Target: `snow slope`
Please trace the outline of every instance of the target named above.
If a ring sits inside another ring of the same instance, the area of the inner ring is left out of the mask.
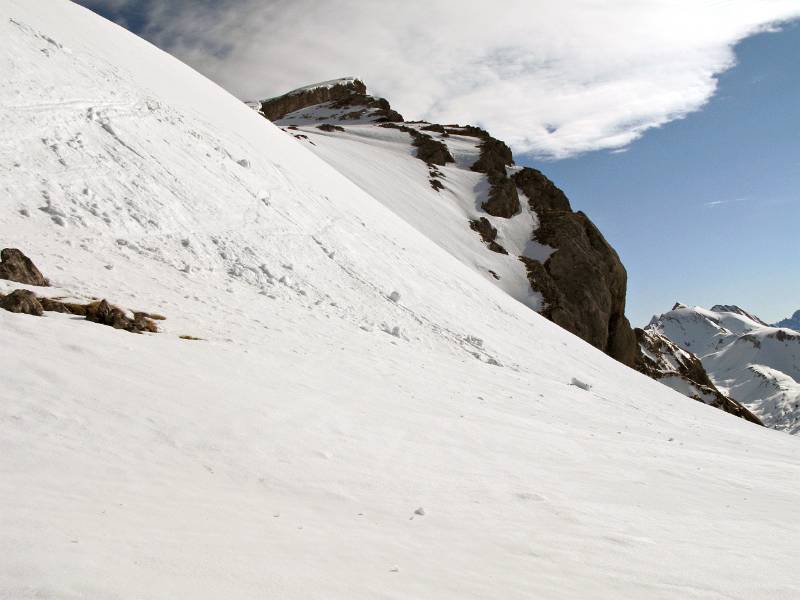
[[[796,598],[800,592],[795,571],[800,465],[795,440],[687,399],[616,362],[515,301],[259,115],[171,57],[78,6],[61,0],[0,2],[0,114],[5,129],[0,147],[1,245],[21,247],[54,283],[39,294],[97,297],[167,315],[160,335],[134,335],[52,312],[41,318],[0,311],[0,598],[216,599],[221,598]],[[1,292],[22,286],[4,281]]]
[[[305,109],[297,112],[309,116],[289,115],[280,123],[296,125],[302,143],[405,221],[499,288],[534,310],[541,310],[542,295],[531,289],[524,264],[517,258],[521,253],[544,261],[552,250],[530,239],[539,221],[523,196],[520,213],[510,218],[493,217],[480,208],[488,198],[489,186],[484,174],[472,171],[468,168],[478,160],[480,139],[474,137],[451,135],[446,138],[435,132],[424,132],[447,146],[457,163],[436,167],[443,175],[444,191],[437,191],[430,186],[428,165],[417,158],[408,133],[367,122],[353,124],[348,122],[345,131],[324,132],[316,127],[324,116],[317,111]],[[469,221],[482,217],[488,219],[498,232],[497,242],[510,253],[505,255],[489,251],[479,235],[470,229]],[[406,127],[418,129],[425,125],[405,123]]]
[[[734,306],[720,305],[707,309],[677,305],[673,310],[654,318],[646,329],[663,335],[683,349],[696,354],[713,382],[720,391],[741,403],[759,417],[767,426],[793,433],[800,433],[800,335],[797,331],[769,326],[756,317]]]

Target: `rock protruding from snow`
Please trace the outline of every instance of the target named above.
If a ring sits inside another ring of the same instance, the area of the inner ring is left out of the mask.
[[[43,309],[34,292],[22,289],[18,289],[5,296],[0,295],[0,308],[13,313],[20,313],[38,316],[43,315]]]
[[[573,212],[566,196],[546,177],[535,169],[525,168],[514,175],[514,179],[527,198],[531,209],[538,215],[540,226],[533,235],[538,242],[556,249],[545,261],[523,258],[532,287],[543,294],[545,305],[542,313],[556,323],[587,341],[623,363],[631,366],[635,364],[638,352],[635,336],[625,313],[627,273],[617,254],[590,219],[582,212]]]
[[[14,248],[5,248],[0,253],[0,279],[4,279],[28,285],[41,286],[48,286],[49,282],[42,274],[30,258],[18,249]]]
[[[260,113],[272,122],[279,122],[288,116],[303,117],[322,122],[327,119],[356,121],[366,118],[373,122],[388,122],[403,121],[402,116],[391,108],[387,100],[369,95],[365,84],[357,78],[345,78],[303,87],[280,96],[261,101]],[[302,112],[312,106],[322,110],[315,114]]]

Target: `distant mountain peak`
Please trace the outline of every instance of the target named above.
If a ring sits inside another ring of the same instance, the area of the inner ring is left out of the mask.
[[[722,304],[712,306],[711,311],[716,312],[727,312],[742,315],[764,326],[768,326],[768,324],[753,314],[736,305],[720,305]]]
[[[781,320],[777,322],[772,326],[776,327],[793,329],[799,331],[800,331],[800,310],[796,310],[792,316]]]

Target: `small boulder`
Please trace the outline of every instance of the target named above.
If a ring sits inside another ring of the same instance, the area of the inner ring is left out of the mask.
[[[42,274],[30,259],[19,250],[14,248],[5,248],[0,253],[0,279],[4,279],[28,285],[41,286],[49,286],[49,282]]]
[[[0,299],[0,308],[10,312],[27,314],[37,316],[42,316],[43,312],[43,308],[41,304],[34,293],[28,290],[18,289]]]

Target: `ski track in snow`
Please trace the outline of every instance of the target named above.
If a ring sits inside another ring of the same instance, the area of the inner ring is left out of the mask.
[[[517,302],[255,112],[174,59],[82,8],[65,1],[0,3],[0,111],[5,133],[0,144],[2,246],[23,248],[55,285],[39,294],[106,298],[123,306],[166,314],[162,334],[134,335],[51,312],[39,318],[0,311],[0,474],[0,598],[31,599],[265,598],[548,598],[797,598],[800,591],[795,575],[800,468],[796,440],[694,402],[622,366]],[[3,280],[0,291],[24,287]]]

